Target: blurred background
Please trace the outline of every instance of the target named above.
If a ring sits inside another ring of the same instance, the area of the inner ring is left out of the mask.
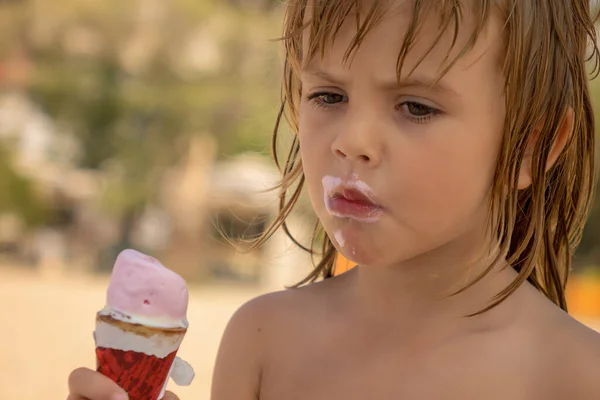
[[[197,377],[190,388],[175,389],[183,398],[208,399],[211,370],[220,336],[231,314],[250,297],[294,283],[311,268],[311,260],[279,233],[262,250],[243,255],[220,237],[220,228],[239,246],[245,246],[244,239],[261,233],[278,208],[274,192],[261,192],[275,184],[279,176],[270,157],[270,137],[278,108],[281,55],[278,42],[283,6],[279,0],[0,0],[0,315],[4,321],[0,334],[0,397],[12,399],[67,398],[66,380],[70,371],[77,366],[95,366],[93,332],[95,311],[103,307],[108,276],[118,252],[129,247],[153,255],[187,279],[191,286],[190,329],[179,354],[195,366]],[[595,328],[600,328],[600,203],[596,203],[576,259],[574,276],[569,287],[569,302],[573,315]],[[308,240],[314,222],[304,198],[290,223],[293,231]],[[595,98],[600,99],[600,81],[592,84]]]

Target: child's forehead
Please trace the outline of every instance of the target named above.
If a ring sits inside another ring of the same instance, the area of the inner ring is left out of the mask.
[[[309,2],[305,15],[305,26],[302,39],[302,64],[305,69],[324,62],[337,64],[341,63],[350,64],[358,53],[368,53],[367,57],[374,63],[391,64],[402,64],[409,69],[415,68],[423,63],[434,64],[441,75],[445,68],[460,58],[466,58],[465,63],[474,62],[486,52],[499,52],[502,47],[501,26],[496,18],[490,18],[485,14],[476,14],[474,9],[465,10],[466,5],[474,6],[473,1],[464,2],[461,9],[454,8],[459,1],[424,2],[427,6],[413,0],[342,0]]]

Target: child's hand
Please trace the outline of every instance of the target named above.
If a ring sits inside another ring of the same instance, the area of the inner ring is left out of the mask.
[[[68,380],[69,392],[69,396],[67,400],[128,400],[126,392],[110,379],[98,372],[85,368],[78,368],[71,373]]]
[[[71,373],[68,380],[69,394],[67,400],[127,400],[128,397],[124,390],[119,387],[116,383],[98,372],[85,368],[78,368]],[[170,392],[166,392],[162,400],[178,400],[177,396]]]

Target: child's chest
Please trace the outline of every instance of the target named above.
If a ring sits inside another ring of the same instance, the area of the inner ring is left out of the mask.
[[[538,372],[537,361],[502,346],[488,346],[475,342],[471,349],[449,345],[430,350],[400,347],[378,343],[355,343],[350,347],[346,341],[342,346],[327,340],[308,347],[300,343],[289,343],[288,347],[280,350],[263,372],[260,394],[260,400],[361,400],[365,399],[390,400],[427,400],[506,399],[549,400],[548,393],[539,391],[535,377]]]

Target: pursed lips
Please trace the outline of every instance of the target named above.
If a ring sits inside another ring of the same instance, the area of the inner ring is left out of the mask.
[[[341,178],[327,176],[323,178],[323,185],[325,197],[325,204],[330,214],[339,218],[346,218],[364,222],[375,222],[380,218],[383,213],[383,207],[376,202],[373,198],[373,190],[365,183],[356,179],[344,182]]]

